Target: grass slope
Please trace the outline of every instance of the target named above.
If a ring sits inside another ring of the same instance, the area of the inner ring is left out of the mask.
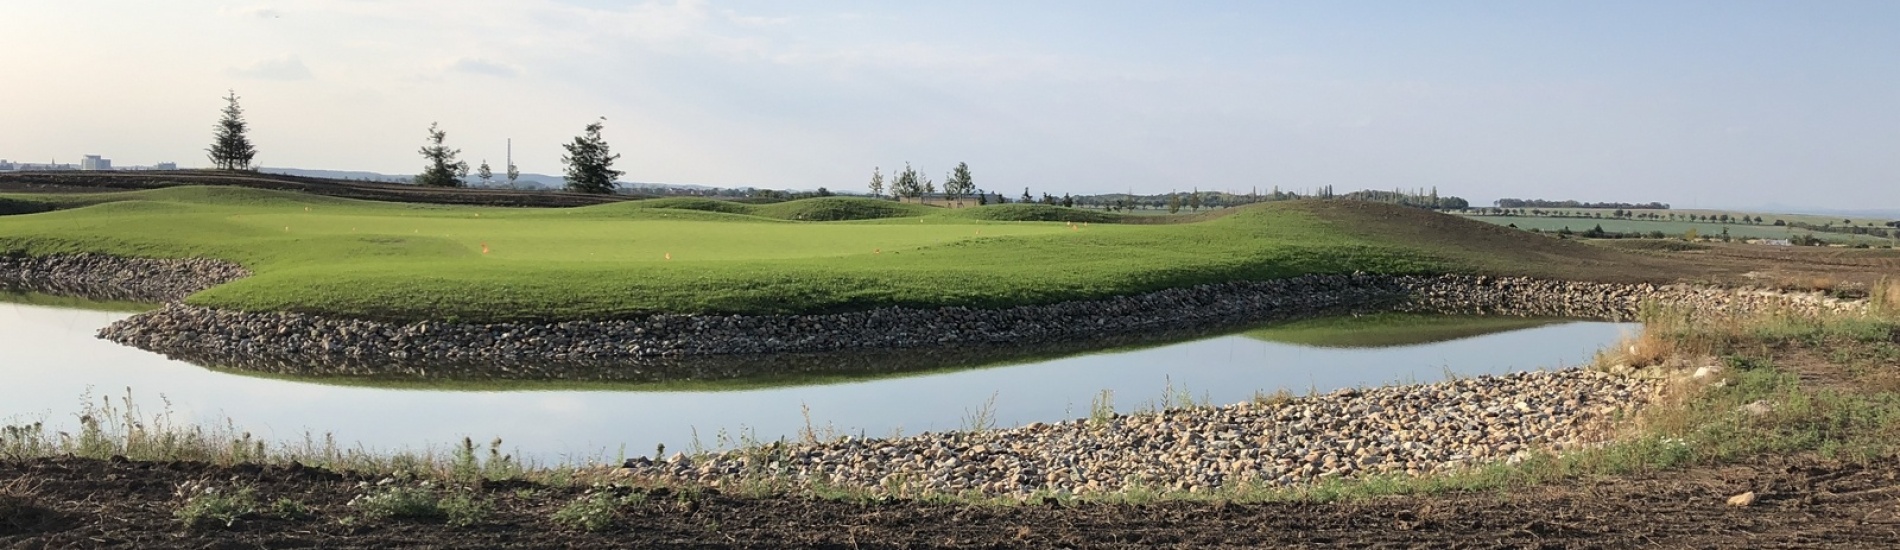
[[[1659,260],[1565,242],[1429,212],[1375,204],[1313,201],[1257,205],[1195,222],[1154,225],[993,221],[1045,216],[1042,210],[1000,205],[950,211],[864,199],[826,198],[759,206],[686,199],[639,201],[566,209],[503,208],[385,203],[226,187],[182,187],[121,193],[35,197],[69,206],[56,212],[0,217],[0,253],[31,254],[94,252],[146,257],[212,257],[243,263],[257,275],[192,296],[194,304],[237,309],[309,311],[373,318],[489,321],[610,318],[657,312],[777,313],[842,311],[895,305],[995,307],[1104,297],[1207,283],[1355,271],[1383,273],[1476,272],[1615,278],[1624,263]],[[846,223],[788,222],[803,219],[857,219]],[[1667,275],[1650,269],[1642,277]]]

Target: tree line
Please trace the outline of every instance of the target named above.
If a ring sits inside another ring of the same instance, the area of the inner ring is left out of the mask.
[[[1642,203],[1598,202],[1581,202],[1574,200],[1565,200],[1559,201],[1531,199],[1502,198],[1495,201],[1495,206],[1502,208],[1539,208],[1543,209],[1556,208],[1601,209],[1632,209],[1665,210],[1670,209],[1670,205],[1658,202]]]
[[[585,193],[612,194],[617,187],[615,180],[625,173],[611,167],[620,156],[612,152],[601,134],[605,117],[585,126],[582,134],[563,146],[567,153],[561,157],[565,167],[566,190]],[[225,98],[227,103],[215,128],[213,142],[206,152],[215,169],[235,171],[254,171],[257,167],[253,163],[257,150],[248,137],[248,128],[236,93],[230,90]],[[465,187],[469,176],[469,164],[459,159],[460,150],[445,146],[447,134],[437,123],[430,123],[423,147],[418,151],[426,162],[423,169],[411,181],[418,185],[440,187]],[[488,161],[483,160],[474,174],[485,187],[496,177]],[[509,161],[503,174],[509,186],[513,187],[520,175],[519,168]]]

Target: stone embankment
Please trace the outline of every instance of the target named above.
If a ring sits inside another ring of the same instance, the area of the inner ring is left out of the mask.
[[[713,454],[630,460],[615,473],[629,477],[716,485],[765,479],[863,489],[906,497],[930,493],[1009,495],[1118,492],[1133,489],[1195,491],[1292,485],[1329,478],[1382,474],[1427,474],[1527,456],[1536,451],[1562,451],[1607,440],[1609,418],[1655,394],[1659,383],[1574,369],[1470,378],[1434,384],[1343,390],[1327,395],[1034,424],[1011,429],[938,433],[907,437],[776,443]]]
[[[1696,287],[1585,283],[1470,276],[1397,277],[1356,274],[1307,276],[1273,281],[1217,284],[1105,299],[995,309],[894,307],[861,312],[811,315],[655,315],[629,320],[483,324],[432,322],[398,323],[281,312],[240,312],[174,304],[116,323],[99,333],[105,339],[199,362],[293,374],[368,374],[486,376],[518,366],[512,377],[560,375],[531,368],[531,364],[628,364],[627,378],[653,376],[640,365],[660,367],[692,358],[959,347],[1026,346],[1059,342],[1104,341],[1157,332],[1241,326],[1327,314],[1397,310],[1401,311],[1628,320],[1646,300],[1697,310],[1839,309],[1857,306],[1817,295],[1748,292]],[[589,378],[614,377],[613,369],[595,370]]]
[[[107,299],[147,302],[163,302],[179,300],[195,292],[244,277],[251,274],[240,266],[226,262],[204,259],[148,259],[86,254],[77,255],[34,257],[0,255],[0,288]]]

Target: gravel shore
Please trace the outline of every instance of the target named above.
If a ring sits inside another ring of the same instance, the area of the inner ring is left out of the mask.
[[[879,350],[922,350],[952,348],[1019,348],[1092,341],[1103,347],[1157,333],[1233,328],[1333,314],[1397,311],[1618,320],[1631,319],[1646,300],[1699,310],[1829,309],[1855,306],[1816,295],[1750,292],[1685,286],[1624,285],[1470,276],[1397,277],[1356,274],[1307,276],[1274,281],[1226,283],[1104,299],[997,309],[943,308],[885,308],[860,312],[814,315],[656,315],[626,320],[488,324],[432,322],[399,323],[280,312],[251,313],[174,304],[118,322],[100,331],[102,338],[196,362],[295,375],[362,375],[490,377],[696,378],[722,371],[715,358],[754,358],[793,354],[845,354]],[[600,365],[596,368],[546,369],[547,365]]]
[[[251,275],[245,268],[230,263],[204,259],[158,259],[128,258],[91,254],[33,257],[0,255],[0,287],[36,292],[106,299],[148,302],[172,302],[205,289]]]
[[[1328,478],[1380,474],[1433,474],[1481,463],[1525,457],[1535,450],[1560,451],[1603,441],[1610,435],[1606,420],[1655,394],[1657,382],[1578,369],[1469,378],[1433,384],[1343,390],[1326,395],[1036,424],[1001,430],[948,432],[889,439],[846,437],[824,442],[777,443],[714,454],[630,460],[615,473],[635,478],[721,485],[762,478],[817,483],[908,496],[933,493],[1003,495],[1116,492],[1134,489],[1193,491],[1300,484]]]

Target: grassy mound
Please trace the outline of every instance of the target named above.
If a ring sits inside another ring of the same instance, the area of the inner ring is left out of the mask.
[[[0,197],[0,216],[36,213],[53,210],[53,206],[45,203],[23,200],[19,200]]]
[[[1583,279],[1614,282],[1652,282],[1678,279],[1695,273],[1694,267],[1666,259],[1626,253],[1577,241],[1540,235],[1461,217],[1415,208],[1359,201],[1290,201],[1285,207],[1310,214],[1344,235],[1389,244],[1473,267],[1476,271],[1564,279]]]
[[[808,221],[843,221],[925,216],[941,211],[930,207],[873,199],[838,197],[822,197],[756,206],[753,210],[754,215],[778,219]]]
[[[1012,203],[1008,204],[990,205],[956,210],[945,215],[959,218],[984,221],[1055,222],[1124,223],[1131,216],[1041,204],[1030,204]]]
[[[673,197],[629,202],[619,205],[610,205],[610,207],[641,209],[647,208],[691,210],[700,211],[748,215],[752,214],[752,206],[722,200],[687,197]],[[592,207],[598,209],[608,207]]]
[[[306,311],[385,319],[540,320],[629,317],[653,312],[796,313],[844,311],[883,307],[996,307],[1098,298],[1234,280],[1264,280],[1316,273],[1419,273],[1470,272],[1585,278],[1651,278],[1668,275],[1642,263],[1668,261],[1544,237],[1419,210],[1378,204],[1313,201],[1262,204],[1205,215],[1194,223],[1118,224],[1114,215],[1037,205],[1008,205],[950,210],[853,198],[825,198],[758,206],[693,199],[667,199],[559,209],[499,208],[381,203],[232,188],[173,188],[120,194],[116,202],[0,219],[0,253],[37,254],[92,252],[144,257],[210,257],[242,263],[257,275],[191,296],[190,303],[234,309]],[[990,223],[1043,216],[1100,223],[1071,225],[1065,221]],[[814,219],[872,219],[851,223],[787,222],[779,217]]]

